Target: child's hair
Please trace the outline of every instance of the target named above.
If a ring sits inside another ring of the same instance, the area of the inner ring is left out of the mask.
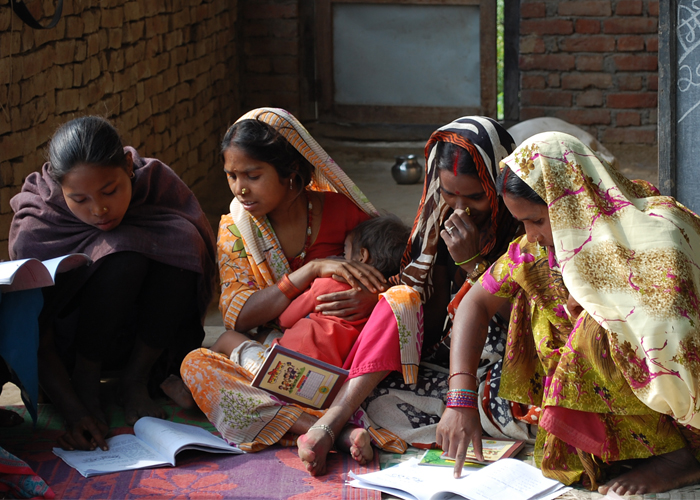
[[[496,181],[496,189],[498,194],[502,196],[506,194],[517,198],[521,198],[536,204],[547,205],[545,201],[526,183],[506,165],[504,165]]]
[[[281,182],[293,175],[298,175],[301,181],[301,186],[304,187],[310,183],[313,171],[313,167],[300,152],[281,135],[276,129],[264,122],[254,119],[246,119],[236,123],[228,129],[222,141],[221,148],[222,156],[230,147],[237,147],[250,157],[256,160],[271,164],[276,169]]]
[[[106,119],[96,116],[84,116],[67,122],[59,127],[51,139],[48,151],[49,161],[49,175],[60,184],[64,177],[71,169],[80,164],[92,165],[102,167],[126,168],[127,160],[121,140],[117,131]]]
[[[462,147],[452,143],[444,142],[438,142],[436,145],[436,151],[435,160],[437,169],[451,172],[455,175],[460,174],[465,175],[478,176],[477,168],[470,153]]]
[[[351,238],[353,251],[355,255],[364,247],[370,255],[370,264],[383,274],[387,278],[398,274],[402,257],[408,243],[411,229],[396,216],[392,214],[388,214],[372,218],[357,225],[349,234]]]

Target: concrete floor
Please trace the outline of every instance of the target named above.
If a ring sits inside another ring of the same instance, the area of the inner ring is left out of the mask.
[[[413,224],[423,187],[422,182],[410,185],[397,185],[391,176],[391,168],[397,155],[415,154],[420,164],[424,165],[424,142],[352,142],[319,138],[319,142],[357,185],[380,212],[387,212],[396,214],[409,226]],[[641,178],[657,184],[658,174],[656,146],[642,146],[606,145],[619,160],[621,171],[630,178]],[[205,322],[206,337],[203,346],[210,346],[224,330],[223,323],[217,305],[219,296],[216,296],[209,309]],[[20,404],[19,390],[12,384],[7,384],[0,395],[0,406]],[[220,214],[210,213],[209,218],[215,226]],[[216,202],[216,206],[227,206],[230,198]],[[223,192],[223,196],[228,196],[228,192]]]

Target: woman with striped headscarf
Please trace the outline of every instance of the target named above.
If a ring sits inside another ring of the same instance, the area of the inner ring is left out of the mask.
[[[389,375],[365,401],[363,407],[376,426],[386,428],[414,446],[425,447],[435,444],[436,428],[445,407],[445,399],[450,379],[473,378],[477,380],[482,425],[487,433],[496,437],[530,439],[528,408],[499,398],[498,388],[507,323],[498,313],[490,321],[488,342],[481,353],[479,367],[470,374],[448,374],[452,322],[457,305],[481,274],[502,254],[522,227],[511,216],[496,193],[495,184],[499,162],[511,152],[515,146],[512,137],[496,122],[486,117],[468,116],[457,119],[434,132],[425,147],[426,169],[423,195],[402,265],[402,272],[391,282],[405,285],[391,288],[384,295],[391,304],[399,324],[409,328],[413,325],[419,329],[418,337],[422,339],[422,364],[415,366],[414,382],[409,384],[394,374]],[[418,315],[418,322],[407,320],[411,315],[404,312],[406,301],[393,300],[394,290],[413,289],[414,301],[423,307],[412,315]]]

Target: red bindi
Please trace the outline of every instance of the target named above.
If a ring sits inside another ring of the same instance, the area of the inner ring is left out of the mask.
[[[462,194],[458,191],[456,191],[455,194],[459,196],[460,195]]]

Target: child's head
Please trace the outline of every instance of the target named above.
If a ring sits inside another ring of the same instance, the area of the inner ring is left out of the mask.
[[[347,236],[345,242],[345,259],[359,261],[372,265],[387,278],[398,274],[402,257],[407,245],[410,235],[410,228],[401,221],[397,216],[389,214],[369,219],[356,226]]]
[[[60,127],[52,137],[49,147],[49,175],[61,185],[64,198],[69,209],[78,219],[85,223],[106,231],[113,229],[120,224],[129,206],[132,194],[133,160],[130,153],[125,152],[118,132],[107,120],[96,116],[86,116],[69,121]]]

